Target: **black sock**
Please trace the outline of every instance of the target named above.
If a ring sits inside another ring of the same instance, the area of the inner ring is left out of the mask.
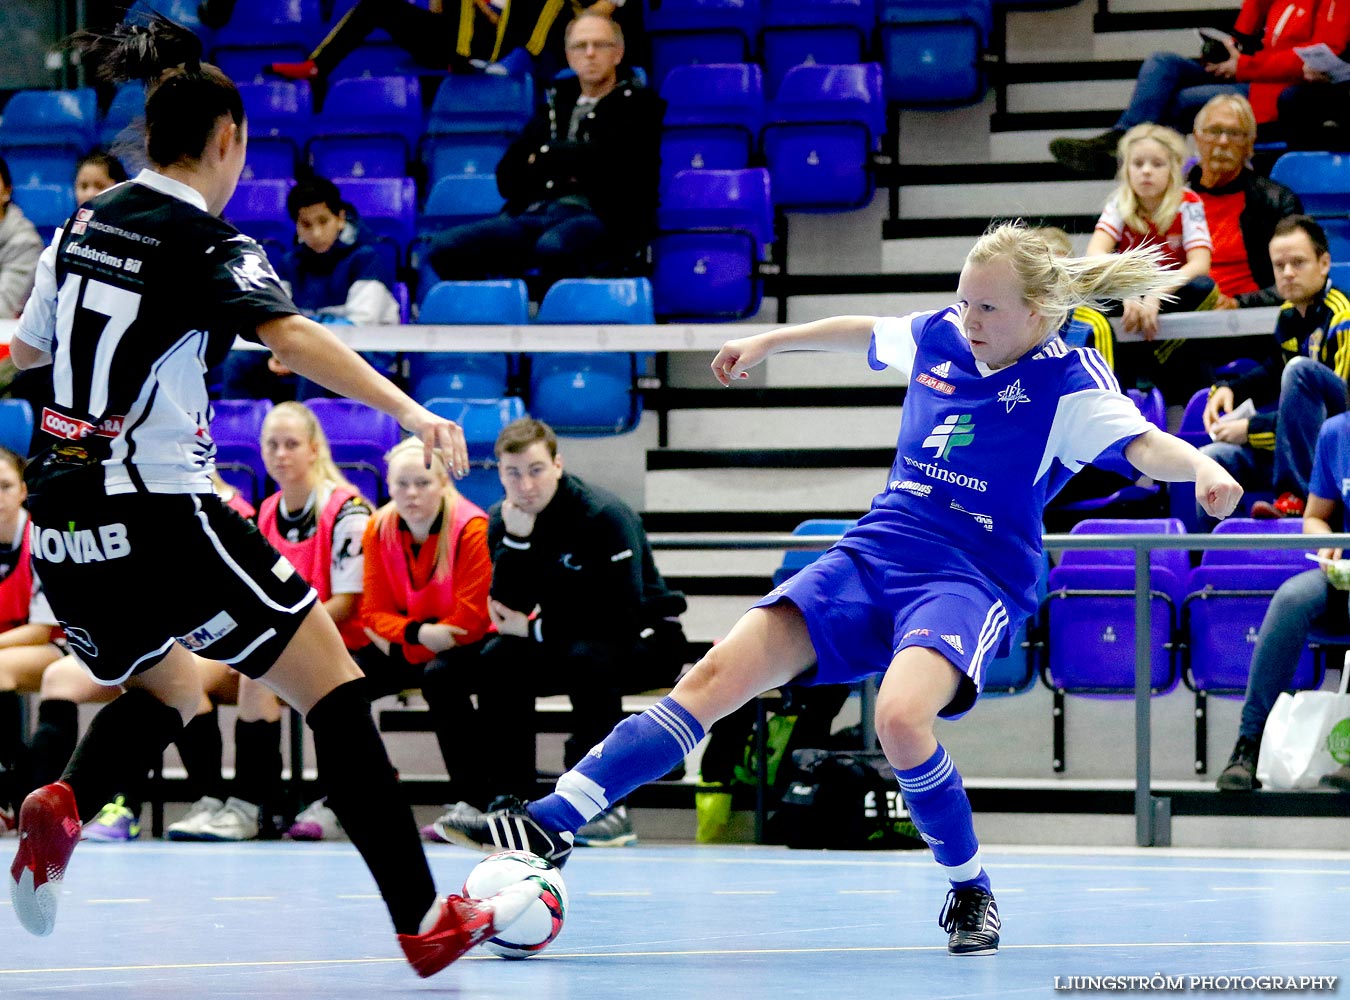
[[[21,782],[18,771],[23,753],[24,737],[21,695],[14,691],[0,691],[0,807],[11,806],[17,809],[21,802],[22,795]]]
[[[436,898],[436,890],[410,809],[371,714],[362,679],[337,686],[310,710],[307,721],[313,732],[318,769],[327,791],[327,801],[368,866],[387,905],[396,931],[401,934],[414,934]]]
[[[73,789],[82,822],[87,822],[114,796],[150,771],[161,758],[163,751],[182,731],[183,725],[180,713],[142,689],[131,689],[100,710],[76,748],[61,779]]]
[[[235,728],[236,756],[234,794],[239,798],[259,806],[261,816],[267,816],[277,804],[282,769],[281,746],[281,722],[251,721],[237,720]]]
[[[187,791],[184,798],[194,802],[204,796],[211,796],[223,800],[224,784],[221,771],[223,748],[217,710],[214,705],[210,711],[196,716],[185,725],[176,742],[187,777]]]
[[[78,707],[76,703],[61,699],[40,701],[38,708],[38,723],[32,740],[30,753],[31,771],[30,781],[35,788],[57,781],[70,759],[78,740]]]

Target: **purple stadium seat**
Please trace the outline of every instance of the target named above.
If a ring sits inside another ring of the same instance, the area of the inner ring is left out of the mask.
[[[313,113],[311,89],[307,82],[273,80],[238,84],[248,120],[249,134],[246,169],[244,175],[245,179],[289,179],[295,177],[295,167],[300,150],[313,129]]]
[[[652,65],[652,84],[660,88],[670,69],[680,65],[745,62],[752,55],[762,19],[759,0],[661,0],[658,4],[648,0],[645,11],[644,26],[650,38]]]
[[[667,103],[661,142],[661,184],[663,191],[677,172],[688,169],[742,169],[748,166],[765,117],[761,67],[751,64],[676,66],[668,75],[662,87],[662,96]]]
[[[1067,550],[1048,576],[1048,591],[1042,603],[1046,640],[1042,655],[1042,679],[1054,696],[1054,767],[1057,772],[1065,769],[1065,695],[1131,698],[1134,692],[1135,598],[1134,551],[1122,550]],[[1154,696],[1168,693],[1178,681],[1176,649],[1177,611],[1185,597],[1190,557],[1184,550],[1155,550],[1151,555],[1151,688]],[[1151,519],[1089,519],[1076,525],[1070,534],[1186,534],[1178,519]]]
[[[371,501],[387,499],[384,455],[400,440],[400,429],[395,419],[362,403],[347,399],[307,399],[306,404],[314,413],[329,440],[334,460],[347,477]]]
[[[242,48],[267,45],[289,44],[309,48],[324,36],[326,23],[322,17],[319,0],[268,0],[268,2],[241,3],[235,7],[228,24],[217,31],[214,42],[217,47]]]
[[[391,239],[398,245],[400,259],[405,259],[415,232],[416,206],[416,183],[411,177],[333,177],[333,181],[339,188],[345,200],[354,207],[364,223],[377,234]]]
[[[223,399],[214,403],[210,431],[216,446],[216,465],[220,476],[237,489],[256,506],[266,494],[267,475],[261,452],[261,434],[263,421],[273,405],[269,400],[245,400]]]
[[[82,155],[96,144],[98,123],[95,92],[91,87],[73,90],[19,90],[7,102],[0,123],[0,148],[7,156],[9,150],[16,147],[43,147],[60,146]]]
[[[880,46],[886,70],[886,97],[904,107],[936,107],[968,104],[980,100],[988,85],[981,61],[992,35],[993,19],[991,0],[881,0],[880,23]]]
[[[333,82],[307,148],[314,170],[322,176],[401,177],[407,175],[407,165],[424,129],[420,84],[415,76],[341,78]]]
[[[664,193],[658,216],[659,234],[653,242],[653,282],[655,311],[658,317],[709,320],[747,317],[758,310],[762,296],[762,283],[757,270],[766,246],[774,239],[774,218],[768,172],[761,167],[742,170],[690,170],[677,173]]]
[[[295,182],[284,179],[261,179],[251,181],[241,180],[223,214],[224,218],[242,232],[258,240],[273,240],[285,247],[295,243],[295,226],[286,209],[286,197]]]
[[[806,64],[833,65],[857,63],[864,60],[877,24],[876,0],[765,0],[761,58],[765,68],[767,92],[772,98],[786,73],[794,66]]]
[[[787,71],[775,100],[770,104],[762,141],[776,206],[811,209],[848,209],[868,203],[875,188],[870,159],[886,126],[886,106],[882,91],[882,70],[876,63],[841,66],[801,65]]]

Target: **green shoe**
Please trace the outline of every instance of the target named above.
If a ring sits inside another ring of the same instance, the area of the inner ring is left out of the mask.
[[[700,783],[699,788],[695,795],[697,822],[695,843],[716,843],[725,841],[730,818],[732,801],[731,794],[723,783]]]

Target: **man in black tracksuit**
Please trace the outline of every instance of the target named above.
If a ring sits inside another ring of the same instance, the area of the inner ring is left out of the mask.
[[[554,433],[545,423],[526,417],[505,427],[495,446],[507,498],[491,509],[488,538],[494,566],[488,611],[499,633],[484,646],[477,677],[480,723],[494,741],[481,766],[494,770],[502,792],[530,794],[535,781],[535,758],[532,717],[535,696],[567,693],[573,706],[573,732],[564,754],[569,768],[605,737],[622,716],[621,695],[673,684],[686,657],[685,638],[677,616],[687,608],[683,595],[669,590],[656,568],[640,517],[616,496],[564,472]],[[627,825],[622,812],[615,821]]]

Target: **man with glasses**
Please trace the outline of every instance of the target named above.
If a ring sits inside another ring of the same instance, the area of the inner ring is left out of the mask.
[[[1292,190],[1255,172],[1249,164],[1256,135],[1256,121],[1250,103],[1241,95],[1227,94],[1212,97],[1196,115],[1194,136],[1198,159],[1187,180],[1203,202],[1213,244],[1210,272],[1221,294],[1215,308],[1240,308],[1278,305],[1284,300],[1277,290],[1268,247],[1280,219],[1303,212],[1300,199]]]
[[[1251,99],[1256,121],[1265,124],[1276,120],[1278,95],[1286,86],[1303,81],[1303,63],[1293,49],[1322,42],[1338,53],[1350,42],[1350,4],[1333,0],[1244,0],[1232,34],[1198,60],[1172,52],[1153,53],[1142,65],[1129,104],[1112,130],[1088,139],[1058,138],[1050,143],[1051,156],[1074,172],[1110,178],[1115,172],[1115,150],[1120,139],[1129,128],[1147,122],[1168,125],[1185,134],[1198,107],[1217,94],[1237,94]]]
[[[498,216],[451,228],[434,239],[425,259],[441,280],[475,280],[500,277],[525,277],[536,300],[559,278],[595,276],[623,270],[635,262],[654,230],[657,201],[660,131],[665,103],[652,91],[619,72],[625,51],[622,31],[612,19],[586,11],[568,24],[565,36],[566,58],[576,76],[559,80],[497,166],[497,185],[507,204]]]

